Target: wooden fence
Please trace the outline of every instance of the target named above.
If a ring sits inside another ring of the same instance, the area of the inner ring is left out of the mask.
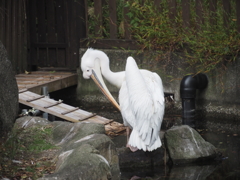
[[[79,42],[81,37],[82,39],[86,35],[83,21],[85,13],[85,9],[84,0],[0,0],[0,40],[4,45],[8,53],[8,57],[12,63],[13,69],[16,74],[24,72],[26,70],[36,70],[36,67],[44,67],[69,70],[76,70],[79,64],[79,49],[80,47]]]
[[[125,5],[127,0],[35,0],[0,0],[0,39],[8,51],[8,55],[13,65],[13,69],[16,73],[20,73],[32,66],[32,65],[39,66],[67,67],[75,70],[79,63],[78,49],[81,47],[110,48],[110,49],[115,47],[129,49],[135,49],[139,48],[132,38],[129,24],[130,20],[127,14],[131,11]],[[240,0],[186,0],[153,0],[157,10],[161,13],[162,9],[161,2],[166,1],[169,9],[169,18],[175,19],[180,8],[182,21],[182,27],[191,27],[191,20],[192,22],[191,12],[195,12],[197,16],[195,20],[197,27],[204,23],[204,13],[203,2],[209,2],[207,9],[210,13],[210,17],[213,17],[218,8],[222,8],[224,12],[223,17],[226,29],[230,21],[234,20],[237,26],[237,29],[240,34]],[[94,16],[98,18],[94,23],[93,28],[90,20],[91,16],[90,10],[92,10]],[[119,2],[123,3],[121,11],[121,21],[119,18]],[[124,27],[123,32],[120,37],[120,26]],[[189,2],[194,2],[194,6],[190,6]],[[141,0],[143,5],[148,0]],[[92,7],[88,4],[92,2]],[[211,22],[214,23],[214,17]],[[221,3],[221,7],[217,6]],[[229,17],[231,13],[231,20]]]
[[[4,45],[8,53],[8,56],[12,63],[14,72],[17,73],[24,71],[27,67],[27,29],[26,8],[26,1],[24,0],[0,0],[0,40]]]
[[[90,24],[89,20],[91,15],[89,11],[91,7],[88,7],[87,4],[88,0],[85,0],[86,8],[86,17],[85,21],[86,25],[86,30],[88,39],[84,41],[83,39],[81,42],[81,46],[87,46],[99,48],[105,48],[120,47],[128,49],[134,49],[138,48],[134,42],[131,38],[131,33],[129,30],[129,18],[126,14],[130,11],[127,7],[123,7],[124,34],[124,37],[120,38],[118,37],[119,31],[117,15],[117,4],[118,0],[92,0],[94,3],[94,16],[98,19],[95,23],[95,33],[89,34]],[[182,24],[183,28],[190,28],[191,15],[191,11],[195,11],[196,15],[196,24],[198,29],[204,22],[204,17],[203,10],[204,12],[203,4],[204,0],[195,0],[194,8],[190,6],[191,0],[168,0],[167,3],[169,10],[169,18],[174,19],[177,15],[177,10],[180,6],[181,12]],[[214,16],[218,8],[223,8],[224,14],[223,12],[224,24],[227,29],[230,20],[236,21],[237,27],[238,32],[240,33],[240,0],[232,0],[235,1],[235,7],[231,7],[231,0],[209,0],[208,9],[211,23],[214,24],[215,19]],[[103,24],[103,10],[106,3],[108,8],[109,18],[108,24]],[[153,0],[154,4],[157,10],[160,12],[162,11],[161,2],[164,0]],[[104,29],[109,29],[108,37],[105,36],[106,33],[102,30],[105,25],[110,27]],[[236,11],[232,19],[229,18],[232,10]],[[94,40],[89,39],[90,35],[94,39]],[[141,0],[143,6],[145,0]],[[221,3],[221,7],[218,7],[219,2]]]

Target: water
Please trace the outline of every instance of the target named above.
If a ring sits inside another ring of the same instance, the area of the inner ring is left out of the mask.
[[[203,164],[179,165],[168,166],[150,167],[133,169],[126,169],[123,167],[121,167],[121,180],[134,179],[175,180],[236,180],[240,179],[240,135],[236,132],[228,132],[220,129],[212,130],[206,127],[198,130],[199,132],[205,140],[211,143],[222,153],[222,157],[214,161]],[[54,100],[63,99],[65,103],[69,104],[73,106],[77,106],[90,112],[94,112],[109,119],[113,119],[118,122],[122,123],[121,114],[114,109],[110,106],[105,106],[97,104],[88,104],[85,102],[80,101],[76,101],[75,87],[49,94]],[[118,148],[125,146],[126,142],[126,136],[120,136],[113,139],[113,140]]]

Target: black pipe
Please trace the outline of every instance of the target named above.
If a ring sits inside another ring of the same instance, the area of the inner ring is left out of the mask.
[[[195,104],[196,90],[199,89],[201,90],[202,89],[206,88],[208,84],[208,79],[206,75],[201,73],[200,73],[196,75],[188,75],[184,77],[183,78],[180,85],[180,96],[182,99],[182,112],[183,124],[188,125],[194,128],[195,126]]]

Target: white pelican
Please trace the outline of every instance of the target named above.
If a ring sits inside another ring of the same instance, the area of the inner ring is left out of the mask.
[[[90,48],[84,53],[81,59],[81,68],[83,72],[83,77],[86,79],[92,78],[101,90],[107,97],[120,111],[123,117],[124,125],[129,127],[132,131],[128,140],[127,148],[128,146],[133,152],[139,149],[146,151],[152,151],[162,146],[159,134],[160,130],[165,108],[163,87],[161,78],[155,73],[145,70],[139,70],[135,61],[132,57],[128,57],[125,71],[117,72],[112,72],[109,67],[109,58],[104,52]],[[103,80],[102,75],[109,82],[120,89],[119,94],[119,99],[120,107],[108,90]],[[129,131],[127,131],[127,132],[129,136]]]

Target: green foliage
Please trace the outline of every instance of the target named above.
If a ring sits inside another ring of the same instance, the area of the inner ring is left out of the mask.
[[[92,0],[88,0],[87,2],[88,10],[87,9],[88,13],[88,38],[96,38],[94,39],[103,38],[108,38],[110,29],[109,24],[111,20],[109,16],[109,1],[102,1],[104,2],[102,5],[102,19],[99,18],[101,17],[96,16],[94,12],[94,3]],[[117,7],[116,5],[117,11],[117,22],[116,26],[119,27],[119,32],[118,37],[121,38],[122,36],[121,28],[123,20],[123,14],[124,0],[117,0]],[[104,26],[100,27],[100,31],[104,32],[102,34],[104,36],[96,36],[96,33],[99,34],[101,34],[100,32],[95,32],[95,30],[100,20],[101,20],[103,25]]]
[[[149,50],[155,50],[162,54],[167,51],[169,55],[175,51],[184,51],[186,55],[185,60],[189,65],[194,67],[197,69],[197,73],[202,72],[208,72],[220,66],[222,66],[228,61],[234,61],[239,52],[240,48],[240,37],[236,27],[236,22],[234,19],[236,12],[233,10],[229,18],[228,28],[224,27],[222,1],[218,1],[216,14],[209,11],[209,2],[205,0],[203,5],[204,9],[204,23],[197,28],[196,20],[197,16],[194,10],[195,2],[191,0],[191,15],[190,28],[184,28],[182,24],[182,17],[181,4],[181,0],[177,1],[177,13],[174,19],[170,19],[170,11],[166,0],[161,1],[161,12],[156,8],[151,0],[146,0],[144,4],[137,0],[128,1],[127,6],[130,10],[129,14],[132,36],[142,47],[142,50],[148,49]],[[233,0],[232,2],[232,7],[236,7]]]
[[[170,56],[172,52],[180,51],[185,52],[186,55],[184,61],[188,64],[199,72],[208,72],[219,67],[225,68],[226,62],[234,61],[239,53],[240,47],[240,35],[237,31],[236,16],[236,0],[230,0],[231,4],[231,12],[228,16],[228,23],[226,28],[224,22],[224,12],[222,0],[217,0],[217,5],[216,12],[210,11],[210,2],[207,0],[203,0],[203,23],[199,24],[197,20],[196,7],[196,1],[190,0],[190,28],[183,27],[182,12],[182,0],[176,0],[176,12],[173,17],[173,10],[169,8],[169,0],[162,0],[160,6],[156,7],[153,0],[144,0],[144,4],[142,0],[129,0],[124,2],[124,0],[117,0],[117,17],[118,21],[116,25],[119,30],[118,38],[122,38],[126,27],[123,26],[123,8],[126,7],[130,9],[128,15],[132,40],[136,40],[141,48],[140,51],[147,50],[155,50],[157,55],[154,59],[159,60],[166,58],[170,60]],[[94,30],[96,23],[99,19],[89,12],[89,38],[109,38],[109,7],[107,1],[103,6],[103,27],[101,27],[104,35],[101,37],[96,37]],[[89,10],[93,8],[93,2],[89,0],[88,3]]]

